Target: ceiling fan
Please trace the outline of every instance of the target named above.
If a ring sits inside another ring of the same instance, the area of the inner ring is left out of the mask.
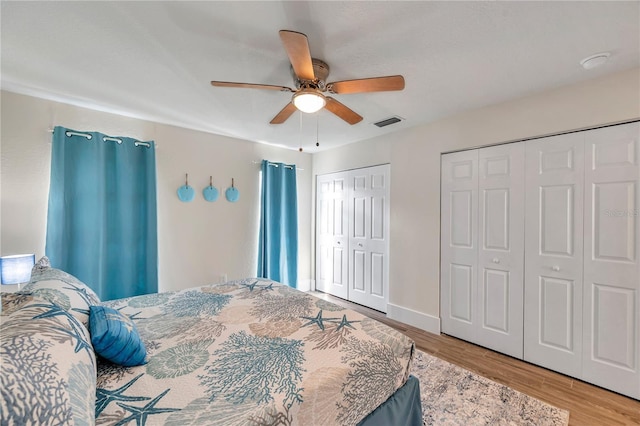
[[[296,89],[283,86],[219,81],[211,81],[212,85],[218,87],[232,87],[274,90],[289,92],[293,93],[291,101],[271,120],[270,124],[282,124],[297,110],[308,113],[313,113],[325,108],[351,125],[356,124],[364,118],[332,97],[324,95],[325,93],[336,94],[343,94],[403,90],[405,85],[403,76],[399,75],[349,80],[325,83],[329,72],[329,67],[324,61],[311,57],[307,36],[298,32],[286,30],[280,30],[279,35],[290,60],[292,73]]]

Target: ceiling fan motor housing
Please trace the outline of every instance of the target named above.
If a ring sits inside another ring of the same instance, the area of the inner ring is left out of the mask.
[[[308,87],[315,88],[325,91],[326,89],[326,80],[329,74],[330,69],[327,63],[321,60],[312,57],[312,63],[315,77],[317,81],[312,81],[300,80],[295,73],[293,66],[290,66],[290,71],[297,89],[304,87]]]

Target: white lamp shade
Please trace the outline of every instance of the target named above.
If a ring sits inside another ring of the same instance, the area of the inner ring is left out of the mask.
[[[1,284],[15,284],[29,282],[31,275],[31,271],[35,263],[35,254],[22,254],[20,255],[13,255],[0,257],[0,280]]]
[[[293,95],[292,101],[298,110],[307,113],[313,113],[318,111],[326,105],[326,101],[323,95],[313,90],[308,90],[304,89]]]

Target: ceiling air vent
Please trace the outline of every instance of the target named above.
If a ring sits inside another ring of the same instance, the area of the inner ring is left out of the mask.
[[[383,127],[400,122],[402,119],[396,116],[376,122],[374,124],[379,127]]]

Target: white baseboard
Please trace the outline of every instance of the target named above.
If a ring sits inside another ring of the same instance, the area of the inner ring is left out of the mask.
[[[415,311],[411,309],[389,303],[387,305],[387,318],[395,320],[404,323],[435,334],[440,334],[441,330],[440,325],[440,318]]]
[[[305,280],[298,280],[297,287],[298,290],[306,292],[310,291],[313,287],[312,288],[313,283],[311,282],[314,280],[307,279]]]

